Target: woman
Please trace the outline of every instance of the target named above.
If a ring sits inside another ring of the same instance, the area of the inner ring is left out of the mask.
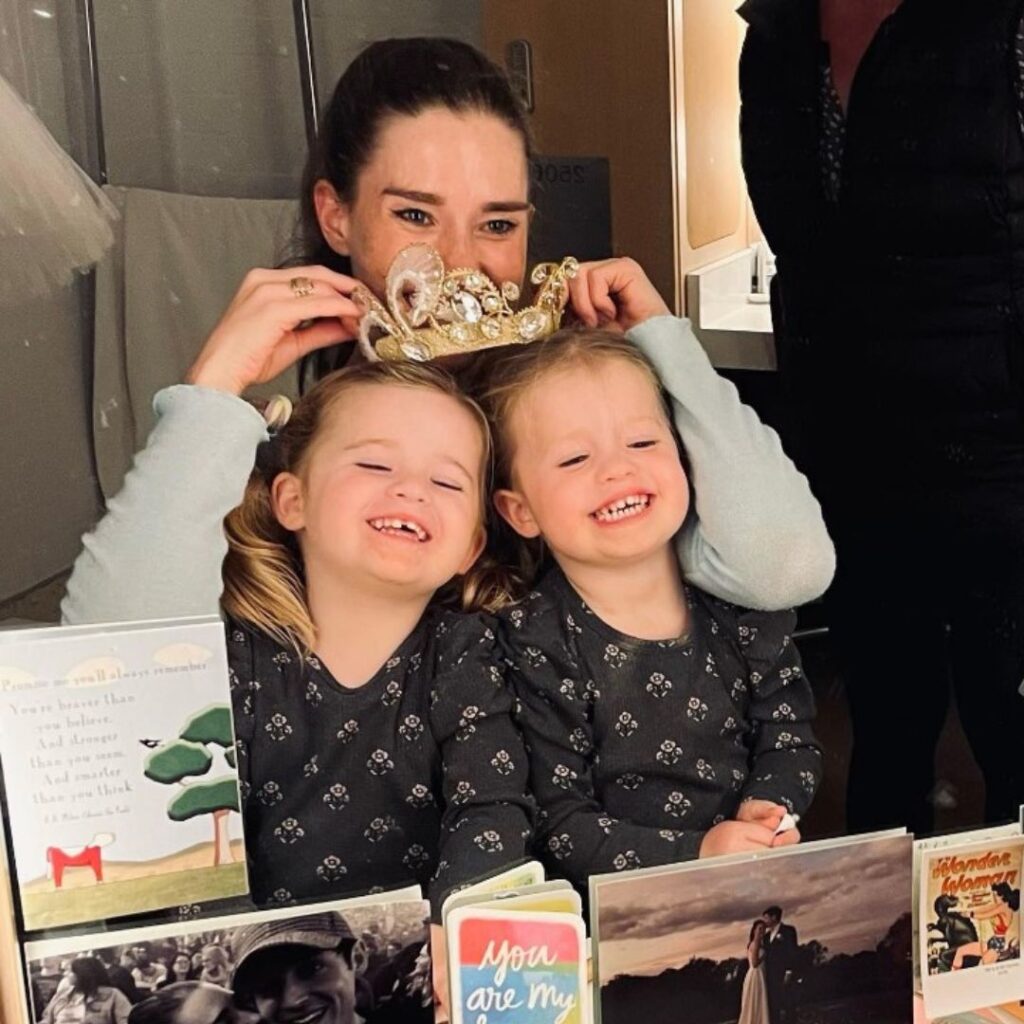
[[[770,1024],[767,989],[763,966],[764,960],[764,942],[766,926],[762,919],[756,919],[751,928],[746,949],[748,968],[743,984],[740,1013],[737,1024]]]
[[[71,962],[68,973],[69,984],[60,987],[42,1015],[43,1024],[126,1024],[132,1006],[124,994],[109,985],[106,970],[101,961],[94,957],[80,957]]]
[[[322,133],[305,171],[302,201],[303,250],[309,265],[250,272],[187,376],[191,386],[163,391],[154,441],[134,472],[165,478],[164,487],[136,487],[131,475],[109,507],[108,519],[78,560],[62,610],[67,623],[207,614],[218,609],[225,542],[221,531],[203,538],[189,528],[197,501],[226,513],[239,503],[248,474],[252,438],[262,436],[266,425],[237,397],[248,384],[270,379],[302,357],[311,356],[313,376],[345,360],[362,309],[350,298],[359,278],[380,295],[386,270],[398,251],[412,242],[426,242],[438,250],[447,265],[481,268],[496,282],[521,282],[525,274],[529,218],[530,133],[522,110],[504,74],[484,56],[464,43],[440,39],[403,39],[373,43],[345,71],[324,114]],[[635,326],[614,311],[627,308],[642,272],[631,260],[611,260],[584,266],[572,285],[571,303],[578,317],[590,326],[615,321],[649,355],[661,374],[679,378],[683,408],[676,420],[694,468],[696,509],[679,536],[678,552],[686,578],[719,597],[757,608],[785,608],[811,599],[828,586],[834,557],[815,498],[770,431],[738,399],[734,389],[715,374],[691,331],[682,346],[665,338],[656,319]],[[119,526],[119,509],[134,509],[130,521],[146,521],[145,505],[154,501],[183,528],[158,536]],[[158,548],[183,552],[173,573],[147,572],[147,553]],[[204,453],[216,451],[216,465],[237,464],[233,474],[205,470]],[[128,594],[109,585],[112,578],[140,580],[138,591]],[[187,493],[176,484],[185,465],[194,479]],[[206,443],[195,445],[196,425],[203,430]]]
[[[232,966],[226,952],[221,946],[214,944],[207,944],[202,951],[202,963],[203,967],[199,980],[206,983],[227,988],[231,980]],[[178,980],[186,980],[182,978]]]

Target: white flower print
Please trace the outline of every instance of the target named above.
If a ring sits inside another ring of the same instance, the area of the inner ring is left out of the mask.
[[[619,822],[614,818],[604,814],[598,816],[597,821],[597,825],[606,835],[610,835],[614,827]]]
[[[644,780],[643,776],[637,773],[624,773],[616,779],[616,783],[626,790],[630,791],[638,789],[642,784]]]
[[[497,686],[504,686],[505,681],[504,674],[500,666],[491,663],[488,667],[488,672],[491,684]]]
[[[323,695],[317,684],[314,680],[309,680],[306,685],[305,700],[313,706],[319,706],[323,699]]]
[[[628,654],[617,645],[613,643],[608,643],[605,648],[603,659],[611,668],[616,669],[620,668],[625,664],[628,659]]]
[[[570,633],[582,634],[583,630],[576,622],[572,614],[566,614],[566,626]]]
[[[721,735],[725,735],[736,730],[737,724],[735,717],[730,715],[725,720],[722,726]]]
[[[492,767],[501,775],[506,776],[512,773],[515,769],[515,764],[507,750],[501,748],[491,760]]]
[[[250,693],[246,693],[242,702],[242,713],[248,717],[252,717],[254,713],[254,704],[253,695]]]
[[[655,672],[650,675],[648,683],[646,685],[646,690],[650,695],[656,699],[661,699],[668,695],[672,688],[673,684],[662,672]]]
[[[271,716],[270,720],[265,724],[264,729],[269,734],[271,741],[280,742],[285,740],[287,736],[292,734],[293,730],[285,715],[279,712]]]
[[[446,635],[449,631],[448,625],[443,619],[437,623],[434,634],[436,638],[440,638]]]
[[[347,868],[336,855],[332,854],[325,857],[316,869],[316,874],[325,882],[335,882],[339,880],[348,873]]]
[[[508,618],[513,628],[517,630],[521,628],[525,620],[525,612],[521,609],[514,609],[509,612]]]
[[[571,679],[562,679],[559,690],[560,694],[569,701],[574,701],[577,697],[576,687],[575,682]]]
[[[619,715],[614,727],[617,733],[624,738],[629,738],[638,730],[639,724],[630,712],[624,711]]]
[[[359,731],[359,723],[353,719],[346,721],[336,735],[342,743],[347,744],[353,740]]]
[[[530,668],[537,668],[547,663],[547,659],[543,652],[538,648],[534,646],[528,646],[524,649],[524,653],[527,664]]]
[[[463,741],[467,739],[476,732],[476,723],[480,721],[486,717],[486,713],[481,710],[478,706],[471,705],[464,708],[459,719],[458,728],[456,735],[456,741]]]
[[[459,781],[456,786],[451,798],[452,803],[458,805],[464,804],[469,800],[476,796],[476,791],[468,781]]]
[[[258,801],[265,806],[269,807],[279,802],[284,798],[277,781],[269,780],[260,787],[257,796]]]
[[[749,678],[751,685],[755,686],[759,685],[763,678],[760,672],[755,670],[750,672]]]
[[[272,656],[272,661],[274,664],[279,666],[289,664],[291,663],[292,659],[289,653],[285,651],[281,651]]]
[[[575,752],[583,754],[590,750],[591,744],[583,727],[577,727],[572,730],[569,736],[570,745]]]
[[[741,646],[745,647],[755,640],[758,632],[758,628],[747,625],[740,625],[738,628],[738,641]]]
[[[674,818],[681,818],[685,816],[692,806],[692,801],[679,791],[670,792],[663,810]]]
[[[771,716],[773,721],[796,721],[796,716],[792,708],[788,703],[782,703],[773,711]]]
[[[662,829],[658,831],[659,837],[667,841],[672,842],[676,840],[681,833],[679,831],[670,829]]]
[[[341,783],[333,783],[322,796],[322,802],[332,811],[337,811],[342,809],[349,803],[351,799],[346,786]]]
[[[573,782],[578,779],[578,774],[567,766],[562,764],[557,764],[554,769],[551,781],[556,786],[564,790],[569,790]]]
[[[389,707],[397,703],[401,698],[403,691],[400,683],[396,680],[392,680],[387,683],[381,696],[381,701],[384,706]]]
[[[668,739],[662,742],[655,756],[656,759],[659,763],[670,766],[678,763],[682,756],[682,750],[676,741]]]
[[[395,765],[388,752],[382,749],[377,749],[370,756],[366,763],[366,766],[371,775],[381,776],[394,769]]]
[[[422,663],[422,653],[417,651],[409,656],[409,667],[410,671],[417,671],[420,667]]]
[[[745,773],[736,767],[731,770],[731,779],[730,788],[734,791],[738,791],[740,790],[745,779]]]
[[[236,643],[244,643],[245,639],[245,633],[240,629],[234,629],[231,634],[231,640]]]
[[[595,704],[600,698],[601,694],[599,689],[593,680],[587,680],[584,685],[583,696],[583,700],[588,703]]]
[[[199,916],[203,907],[199,904],[187,904],[177,907],[177,915],[179,920],[190,920]]]
[[[501,852],[503,847],[500,835],[496,830],[487,830],[482,833],[474,836],[473,842],[483,851],[489,853]]]
[[[718,676],[716,660],[711,652],[707,652],[705,663],[705,673],[713,676],[717,678]]]
[[[420,784],[415,784],[405,798],[405,802],[417,809],[421,809],[434,804],[434,798],[432,792],[426,785]]]
[[[779,733],[774,744],[774,749],[779,750],[789,749],[794,746],[799,744],[800,738],[786,731]]]
[[[322,665],[316,655],[310,655],[307,660],[309,667],[316,671],[322,671]]]
[[[307,778],[313,777],[319,773],[320,769],[318,762],[318,755],[314,754],[303,766],[303,775]]]
[[[401,738],[407,741],[412,742],[420,738],[424,731],[424,726],[420,717],[414,714],[410,714],[405,716],[398,730]]]
[[[395,820],[389,816],[378,816],[370,821],[369,825],[364,831],[364,836],[369,842],[374,843],[381,841],[387,834],[395,828],[396,824]]]
[[[414,870],[428,863],[430,859],[430,854],[422,845],[417,843],[410,846],[403,857],[403,864]]]
[[[743,695],[748,692],[748,687],[746,681],[739,677],[737,677],[732,684],[730,696],[734,702],[741,703]]]
[[[294,898],[292,894],[288,889],[279,886],[271,895],[271,901],[276,903],[283,904],[291,902]]]
[[[692,695],[687,702],[686,714],[688,718],[697,722],[702,722],[706,719],[709,709],[708,705],[698,697]]]
[[[716,778],[715,770],[713,766],[702,758],[696,761],[696,770],[699,778],[703,780],[712,780]]]
[[[305,831],[300,824],[298,820],[293,817],[288,817],[281,822],[274,830],[275,837],[284,844],[290,845],[305,837]]]
[[[642,862],[635,850],[628,850],[623,853],[618,854],[613,860],[613,866],[616,871],[621,871],[639,868]]]
[[[799,774],[800,781],[803,788],[806,792],[811,793],[814,791],[816,783],[816,778],[813,772],[809,771],[801,771]]]
[[[252,791],[252,786],[246,779],[239,779],[239,792],[240,798],[243,803],[249,799]]]
[[[549,836],[546,844],[549,851],[557,860],[565,860],[570,856],[573,850],[573,846],[570,835],[567,832]]]
[[[402,660],[400,656],[393,656],[385,663],[385,671],[391,671],[398,667]]]

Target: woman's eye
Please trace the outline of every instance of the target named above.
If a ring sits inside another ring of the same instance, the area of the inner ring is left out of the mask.
[[[559,468],[565,468],[580,464],[586,460],[587,456],[584,454],[580,454],[567,459],[559,463],[558,464]]]
[[[463,492],[463,487],[460,485],[451,481],[439,479],[433,479],[432,481],[435,485],[448,490],[459,492]]]
[[[419,226],[429,226],[434,221],[430,214],[423,210],[418,208],[404,208],[395,211],[395,215],[400,219],[412,224]]]
[[[360,468],[376,471],[385,472],[391,471],[389,466],[365,462],[357,462],[356,465]]]
[[[658,442],[654,439],[647,439],[630,443],[628,447],[635,449],[643,449],[655,446]]]
[[[502,235],[508,234],[515,230],[518,226],[518,222],[507,219],[493,219],[486,222],[485,227],[486,231],[491,234]]]

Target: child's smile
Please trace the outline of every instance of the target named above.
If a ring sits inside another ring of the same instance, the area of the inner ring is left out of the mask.
[[[631,522],[643,517],[650,511],[655,495],[644,492],[634,492],[621,497],[613,498],[598,509],[591,513],[591,517],[601,525],[610,526]]]

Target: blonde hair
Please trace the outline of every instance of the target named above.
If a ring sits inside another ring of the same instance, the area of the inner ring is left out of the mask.
[[[438,368],[421,364],[377,362],[342,369],[324,378],[298,402],[289,423],[262,448],[240,504],[225,518],[224,527],[229,549],[224,562],[222,607],[230,617],[252,625],[304,656],[313,650],[317,635],[308,607],[302,558],[296,536],[277,521],[270,494],[273,481],[282,471],[300,475],[308,463],[310,451],[333,410],[347,393],[358,387],[387,385],[430,390],[450,397],[475,418],[483,443],[480,496],[481,522],[485,519],[492,451],[491,434],[487,420],[477,403],[462,392],[452,377]],[[469,605],[476,588],[464,585],[461,596],[464,607]]]
[[[480,388],[479,400],[490,421],[494,439],[494,488],[513,487],[513,466],[516,450],[512,426],[515,409],[530,388],[552,374],[581,367],[592,367],[617,359],[639,369],[649,377],[652,387],[663,398],[661,383],[653,366],[641,352],[620,333],[603,329],[569,328],[558,332],[543,342],[508,350],[493,361]],[[547,552],[541,538],[528,539],[520,536],[495,515],[496,524],[489,533],[488,549],[473,569],[475,591],[487,594],[488,610],[497,610],[515,603],[523,597],[535,581],[547,558]]]

